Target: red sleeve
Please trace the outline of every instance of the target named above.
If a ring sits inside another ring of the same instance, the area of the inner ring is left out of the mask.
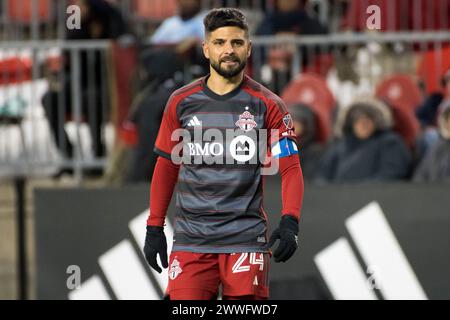
[[[300,222],[301,209],[304,191],[304,184],[303,177],[298,154],[285,157],[279,159],[279,165],[282,181],[282,216],[287,215],[294,216]]]
[[[162,120],[155,144],[154,151],[159,155],[168,159],[171,159],[171,154],[173,149],[180,141],[180,139],[173,139],[172,134],[175,130],[180,128],[180,123],[177,115],[176,108],[182,97],[172,94],[167,103],[164,112]]]
[[[174,188],[177,182],[179,169],[180,166],[175,164],[170,160],[163,157],[158,157],[155,167],[150,189],[150,213],[147,221],[147,225],[152,226],[164,226],[167,209],[171,200]]]
[[[293,127],[293,122],[292,118],[287,109],[283,101],[278,97],[274,95],[273,99],[268,100],[267,107],[268,109],[266,115],[266,127],[268,130],[268,142],[270,147],[281,139],[286,137],[287,138],[296,139]],[[278,130],[278,132],[275,136],[273,130]]]

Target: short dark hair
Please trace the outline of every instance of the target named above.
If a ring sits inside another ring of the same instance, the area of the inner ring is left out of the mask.
[[[203,21],[205,29],[205,33],[208,34],[219,28],[228,26],[232,26],[237,27],[245,31],[247,37],[248,35],[248,25],[247,20],[244,14],[240,10],[233,8],[219,8],[217,9],[212,9],[206,16]]]

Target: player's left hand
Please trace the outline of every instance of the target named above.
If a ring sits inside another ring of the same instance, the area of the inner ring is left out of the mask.
[[[275,259],[275,262],[285,262],[293,255],[296,250],[298,246],[297,238],[299,228],[297,219],[294,216],[286,215],[282,217],[279,227],[272,233],[268,245],[270,249],[274,244],[277,239],[280,239],[279,244],[273,255]]]

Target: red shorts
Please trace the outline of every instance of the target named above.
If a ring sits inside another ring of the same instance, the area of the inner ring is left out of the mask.
[[[259,299],[267,299],[269,294],[268,286],[269,264],[270,254],[262,253],[224,253],[218,254],[183,252],[180,251],[171,253],[169,261],[169,281],[166,293],[171,298],[193,299],[212,299],[217,297],[219,285],[222,284],[222,295],[224,298],[229,297],[249,297]]]

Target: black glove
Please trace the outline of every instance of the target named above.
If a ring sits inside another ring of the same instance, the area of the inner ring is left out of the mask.
[[[299,232],[298,222],[296,218],[290,215],[286,215],[282,217],[279,227],[272,233],[269,242],[268,247],[271,248],[274,244],[277,239],[281,239],[280,240],[279,244],[273,255],[275,259],[275,262],[285,262],[293,255],[296,250],[298,246],[297,240],[298,230]]]
[[[162,227],[152,226],[147,226],[146,239],[145,238],[144,254],[147,261],[150,266],[160,274],[162,270],[157,263],[157,254],[159,254],[163,269],[168,267],[167,244],[165,235]]]

